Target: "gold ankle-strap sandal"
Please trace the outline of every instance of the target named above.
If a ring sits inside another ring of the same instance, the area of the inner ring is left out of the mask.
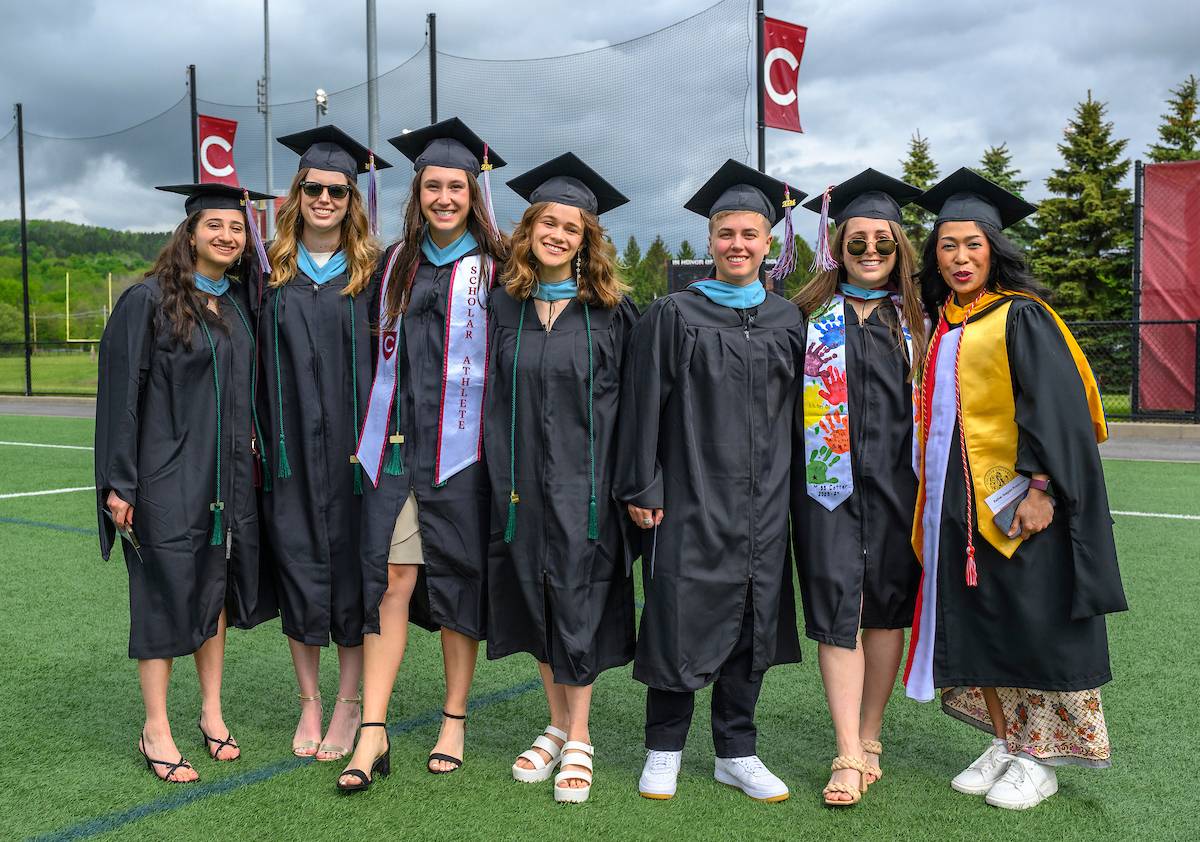
[[[325,757],[317,757],[318,762],[329,762],[341,760],[350,752],[350,748],[324,742],[320,742],[316,754],[328,754],[333,756]],[[344,698],[339,696],[335,698],[338,703],[351,704],[361,704],[362,700],[361,696],[350,698]]]
[[[862,752],[879,756],[883,755],[883,746],[881,742],[876,740],[861,740]],[[883,778],[883,773],[880,767],[866,762],[867,775],[873,776],[874,780],[867,783],[877,783]]]
[[[307,758],[314,757],[319,748],[319,742],[315,740],[308,740],[298,743],[293,743],[292,748],[293,754],[298,757]],[[321,702],[321,695],[314,695],[310,696],[300,693],[297,698],[302,702]]]
[[[847,807],[859,803],[868,786],[866,780],[867,766],[861,759],[850,756],[840,755],[835,757],[831,765],[831,772],[835,772],[850,769],[859,772],[859,786],[832,781],[824,787],[822,794],[825,805],[833,807]],[[850,801],[829,798],[833,793],[843,793],[851,796]]]

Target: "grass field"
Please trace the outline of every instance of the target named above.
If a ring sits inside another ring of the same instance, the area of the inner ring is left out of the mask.
[[[95,396],[97,384],[97,360],[95,356],[96,346],[81,345],[79,350],[62,353],[34,354],[31,359],[31,376],[34,394]],[[25,386],[25,356],[19,354],[0,356],[0,394],[23,394]]]
[[[606,673],[596,687],[592,733],[597,749],[597,779],[588,805],[553,805],[550,786],[513,783],[508,767],[547,720],[532,660],[522,656],[479,664],[464,766],[456,775],[430,776],[422,763],[436,736],[442,685],[437,637],[415,629],[392,704],[393,773],[362,796],[344,797],[332,788],[341,765],[295,760],[288,749],[298,710],[290,663],[277,620],[250,632],[230,632],[226,678],[226,719],[244,749],[243,759],[229,765],[211,762],[199,746],[197,685],[191,659],[177,663],[170,705],[176,738],[203,777],[200,785],[167,786],[148,775],[135,751],[142,713],[134,664],[126,658],[128,618],[124,564],[98,559],[93,495],[85,491],[34,497],[0,497],[0,563],[8,609],[0,617],[3,675],[0,685],[0,838],[215,839],[658,839],[1195,839],[1200,803],[1195,784],[1195,747],[1200,715],[1189,693],[1200,684],[1200,663],[1192,635],[1200,625],[1200,521],[1116,515],[1117,540],[1132,611],[1110,619],[1115,680],[1104,694],[1115,767],[1104,771],[1061,770],[1059,795],[1027,814],[1008,813],[949,790],[948,779],[984,748],[985,736],[896,691],[883,737],[885,778],[852,810],[833,812],[818,803],[834,747],[811,642],[805,642],[805,662],[769,672],[759,709],[760,755],[793,789],[789,802],[763,806],[713,782],[706,692],[700,697],[676,799],[655,803],[638,797],[644,693],[627,668]],[[1105,466],[1114,510],[1200,516],[1200,465],[1109,461]],[[93,482],[90,451],[0,445],[0,495],[84,486]],[[0,417],[0,441],[89,446],[91,421]],[[335,691],[333,652],[327,652],[322,687],[329,711]]]

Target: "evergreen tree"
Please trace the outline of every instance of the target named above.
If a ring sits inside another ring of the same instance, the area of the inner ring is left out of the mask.
[[[1155,163],[1200,159],[1200,121],[1197,114],[1198,81],[1195,75],[1190,75],[1178,88],[1172,90],[1173,97],[1168,100],[1170,112],[1161,116],[1162,121],[1158,130],[1160,142],[1152,145],[1147,155]]]
[[[1086,100],[1079,104],[1064,133],[1064,142],[1058,145],[1064,163],[1045,182],[1053,196],[1043,201],[1038,212],[1041,234],[1034,247],[1032,264],[1035,275],[1055,291],[1055,307],[1065,319],[1126,319],[1130,317],[1132,261],[1131,257],[1133,214],[1131,191],[1121,185],[1130,168],[1130,159],[1122,157],[1128,140],[1112,138],[1113,123],[1104,120],[1106,104],[1093,99],[1090,90]]]
[[[687,240],[683,240],[680,244],[677,258],[681,260],[691,260],[697,258],[693,248]]]
[[[989,147],[984,153],[976,172],[1000,186],[1018,195],[1022,195],[1029,181],[1020,178],[1020,170],[1012,166],[1011,153],[1005,142],[997,146]],[[1038,238],[1038,230],[1030,217],[1006,229],[1006,235],[1021,248],[1028,250]]]
[[[938,168],[931,155],[929,139],[921,136],[918,130],[910,140],[908,155],[902,162],[902,179],[913,186],[924,190],[934,185],[938,179]],[[931,217],[929,213],[915,204],[911,204],[902,209],[903,227],[915,248],[920,250],[929,234]]]
[[[643,307],[658,297],[667,294],[667,262],[672,258],[661,237],[657,235],[640,262],[631,294],[636,303]]]

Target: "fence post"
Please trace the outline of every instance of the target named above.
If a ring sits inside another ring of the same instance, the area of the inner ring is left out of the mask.
[[[1131,352],[1132,368],[1131,391],[1131,419],[1136,420],[1140,411],[1140,334],[1141,309],[1144,189],[1144,166],[1141,160],[1136,160],[1134,171],[1134,213],[1132,289],[1133,321],[1131,325]]]
[[[1194,404],[1193,423],[1200,423],[1200,320],[1193,323],[1194,331]]]
[[[31,310],[28,273],[28,238],[26,208],[24,154],[23,109],[22,103],[16,103],[15,110],[17,127],[20,219],[20,244],[23,299],[25,378],[25,396],[32,396],[32,385],[31,362],[32,353],[30,317]]]

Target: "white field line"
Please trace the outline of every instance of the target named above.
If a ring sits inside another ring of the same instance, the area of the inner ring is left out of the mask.
[[[94,486],[77,487],[53,489],[37,491],[21,492],[0,494],[0,500],[18,498],[51,495],[74,492],[93,491],[95,490]]]
[[[55,444],[47,444],[32,442],[4,441],[0,441],[0,446],[10,446],[31,447],[75,450],[92,452],[94,447],[86,446],[79,446]]]
[[[1182,520],[1196,521],[1200,521],[1200,515],[1177,514],[1167,513],[1153,513],[1130,511],[1123,511],[1113,510],[1110,514],[1117,515],[1139,517],[1158,518]]]

